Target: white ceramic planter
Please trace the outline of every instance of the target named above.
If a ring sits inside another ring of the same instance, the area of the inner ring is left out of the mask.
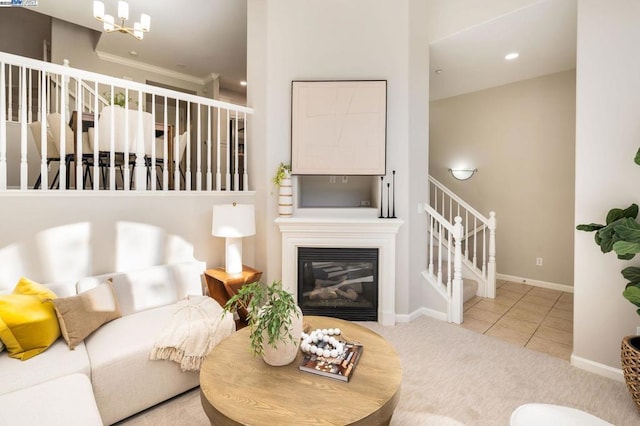
[[[283,179],[280,184],[279,191],[278,203],[279,215],[284,217],[291,216],[293,212],[292,179],[289,177]]]
[[[268,364],[272,366],[282,366],[287,365],[295,360],[299,348],[303,325],[303,316],[299,306],[297,309],[298,313],[297,317],[294,312],[291,316],[292,322],[292,327],[290,331],[294,341],[287,339],[277,344],[277,349],[268,344],[268,337],[265,332],[263,335],[263,360]]]

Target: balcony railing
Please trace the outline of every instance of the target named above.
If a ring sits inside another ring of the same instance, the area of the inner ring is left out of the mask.
[[[175,91],[0,52],[0,191],[81,191],[86,190],[101,191],[249,191],[248,155],[250,146],[245,124],[254,110],[250,108]]]

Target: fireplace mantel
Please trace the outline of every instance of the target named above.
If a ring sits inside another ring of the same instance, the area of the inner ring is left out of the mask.
[[[330,247],[379,248],[379,265],[378,322],[383,325],[395,325],[395,293],[396,235],[403,221],[399,219],[382,219],[353,215],[335,216],[324,215],[318,216],[307,215],[298,217],[279,218],[275,220],[279,227],[282,235],[282,278],[283,286],[294,295],[297,301],[297,247]]]

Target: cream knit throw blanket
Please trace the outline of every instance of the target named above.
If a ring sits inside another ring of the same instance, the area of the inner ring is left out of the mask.
[[[183,371],[194,370],[199,370],[204,357],[221,341],[235,331],[235,324],[232,313],[223,314],[219,304],[208,296],[190,296],[186,299],[177,302],[177,309],[169,323],[165,327],[157,338],[150,355],[150,360],[169,360],[179,363]]]

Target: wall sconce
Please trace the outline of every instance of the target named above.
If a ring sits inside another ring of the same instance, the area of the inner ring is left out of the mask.
[[[242,237],[255,235],[255,210],[254,205],[246,204],[234,204],[214,205],[213,209],[212,228],[212,236],[225,237],[225,271],[229,274],[234,274],[241,273],[243,269],[242,262]]]
[[[477,171],[477,169],[448,169],[448,170],[455,179],[460,180],[466,180],[472,177]]]

